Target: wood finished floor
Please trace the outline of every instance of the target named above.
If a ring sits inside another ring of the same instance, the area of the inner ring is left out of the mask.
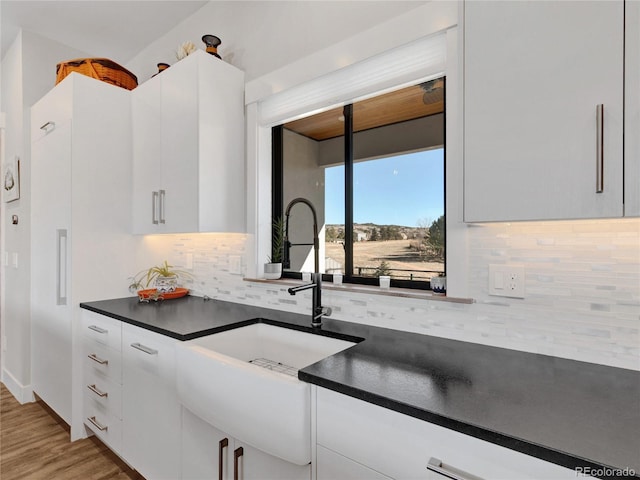
[[[69,438],[69,430],[67,425],[41,401],[24,405],[20,405],[4,386],[0,383],[0,480],[144,480],[141,476],[128,467],[103,444],[93,437],[70,443]]]

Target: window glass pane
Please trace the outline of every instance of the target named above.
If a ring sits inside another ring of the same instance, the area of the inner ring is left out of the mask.
[[[326,189],[325,204],[326,214],[325,239],[324,245],[325,251],[325,273],[333,274],[336,273],[345,273],[345,251],[344,247],[345,231],[345,196],[344,181],[345,169],[343,164],[336,166],[325,168],[325,185]]]
[[[427,281],[435,274],[444,270],[444,248],[433,224],[444,215],[444,80],[438,79],[353,103],[353,236],[353,276],[373,279],[381,275],[390,275],[392,280]]]
[[[315,272],[314,226],[311,208],[305,202],[291,203],[301,198],[307,200],[316,212],[319,243],[318,255],[319,271],[324,274],[343,270],[344,260],[344,251],[337,238],[340,226],[344,227],[344,122],[342,118],[342,107],[285,124],[283,134],[283,201],[285,212],[289,206],[288,225],[288,239],[291,245],[289,250],[290,264],[286,271],[297,272]],[[327,233],[331,237],[327,241]]]
[[[354,275],[366,277],[389,275],[394,279],[427,281],[434,273],[444,271],[444,248],[431,225],[444,215],[444,152],[442,147],[425,151],[359,162],[354,165]]]

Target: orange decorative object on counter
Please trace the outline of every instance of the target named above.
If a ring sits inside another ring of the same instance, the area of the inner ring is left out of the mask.
[[[71,60],[57,64],[56,69],[56,85],[72,72],[76,72],[129,90],[135,89],[138,85],[137,78],[134,74],[118,64],[106,58],[86,58]]]
[[[159,293],[156,288],[151,289],[139,290],[137,293],[140,301],[161,300],[166,300],[184,297],[189,293],[188,289],[178,287],[173,292]]]

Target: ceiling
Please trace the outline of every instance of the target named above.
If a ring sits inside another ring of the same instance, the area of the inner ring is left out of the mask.
[[[188,17],[208,2],[204,0],[140,0],[136,1],[120,0],[101,1],[85,0],[68,1],[64,0],[0,0],[0,41],[2,58],[16,37],[20,28],[31,31],[47,38],[88,53],[95,57],[109,58],[118,63],[125,64],[144,48],[164,34],[182,20]]]
[[[423,84],[409,87],[358,102],[353,104],[353,127],[355,132],[392,124],[440,113],[444,111],[444,80],[439,79]],[[305,136],[319,141],[341,136],[344,132],[343,106],[334,109],[287,123],[284,127]]]

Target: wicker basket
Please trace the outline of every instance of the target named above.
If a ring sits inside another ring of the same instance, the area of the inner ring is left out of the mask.
[[[71,60],[57,64],[56,69],[57,76],[56,81],[56,85],[72,72],[76,72],[129,90],[132,90],[138,86],[137,77],[123,67],[108,59],[102,58],[87,58],[85,59],[77,59]]]

